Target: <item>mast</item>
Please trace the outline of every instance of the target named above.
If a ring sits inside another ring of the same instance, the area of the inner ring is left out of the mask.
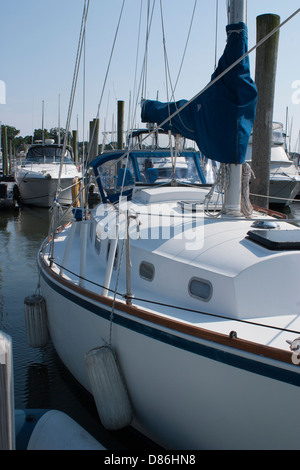
[[[42,100],[42,140],[43,146],[45,142],[44,135],[44,100]]]
[[[247,25],[247,0],[230,0],[229,9],[229,23],[232,24],[243,22]]]
[[[61,142],[60,127],[60,95],[59,93],[58,100],[58,144],[59,146]]]
[[[242,171],[242,164],[230,164],[229,167],[230,168],[229,175],[229,183],[226,191],[225,198],[225,206],[224,210],[227,215],[237,216],[241,216],[241,193]],[[247,23],[247,0],[230,0],[229,5],[229,24],[232,24],[242,22]]]

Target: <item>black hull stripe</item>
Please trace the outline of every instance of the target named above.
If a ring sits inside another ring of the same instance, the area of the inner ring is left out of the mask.
[[[262,376],[300,387],[300,373],[291,371],[286,369],[257,361],[253,359],[243,357],[238,354],[233,354],[214,347],[202,344],[198,342],[189,340],[147,325],[125,317],[114,312],[113,323],[151,338],[178,348],[207,358],[219,362]],[[110,311],[104,308],[97,306],[91,302],[61,287],[53,281],[41,270],[42,276],[48,285],[59,294],[83,308],[104,319],[110,322]]]

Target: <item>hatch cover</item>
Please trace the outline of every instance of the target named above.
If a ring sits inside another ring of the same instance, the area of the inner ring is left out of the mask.
[[[265,247],[271,250],[281,251],[284,250],[300,250],[300,230],[294,229],[296,230],[252,230],[247,233],[248,237],[252,240]]]

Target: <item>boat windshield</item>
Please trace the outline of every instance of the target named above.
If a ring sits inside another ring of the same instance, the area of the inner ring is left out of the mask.
[[[109,155],[104,155],[91,164],[93,168],[96,176],[100,192],[103,200],[109,199],[112,202],[118,199],[120,194],[129,195],[134,186],[148,186],[171,183],[173,181],[184,184],[197,184],[195,185],[207,184],[202,171],[199,152],[189,151],[184,151],[176,158],[171,156],[169,151],[134,151],[129,153],[128,158],[121,160],[122,153],[118,153]]]
[[[60,163],[62,155],[62,147],[55,146],[51,145],[50,146],[46,146],[40,145],[42,146],[36,146],[29,148],[26,159],[26,163]],[[66,149],[64,160],[64,164],[74,164],[70,150]]]
[[[199,173],[197,170],[194,158],[186,156],[182,156],[172,159],[172,156],[154,155],[150,155],[145,158],[137,158],[137,160],[140,176],[141,183],[154,184],[169,182],[173,180],[184,183],[198,184],[202,183]]]

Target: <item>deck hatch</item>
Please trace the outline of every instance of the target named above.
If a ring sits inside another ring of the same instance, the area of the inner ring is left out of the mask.
[[[255,242],[261,245],[270,250],[278,251],[289,250],[300,250],[300,230],[250,230],[247,234],[250,239]]]

